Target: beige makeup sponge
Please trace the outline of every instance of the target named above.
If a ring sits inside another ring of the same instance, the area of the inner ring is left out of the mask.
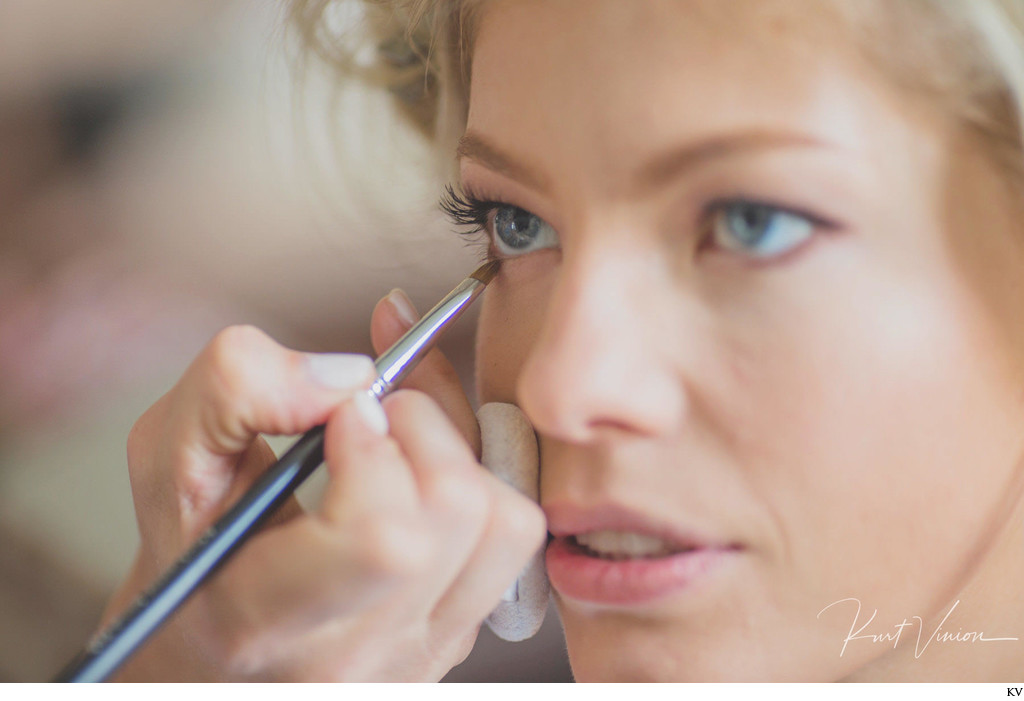
[[[488,470],[534,501],[539,501],[539,452],[535,433],[532,426],[518,407],[507,403],[488,403],[479,408],[477,415],[481,430],[482,450],[481,462]],[[545,569],[544,550],[542,546],[506,592],[502,601],[486,619],[487,626],[499,637],[509,641],[521,641],[532,637],[541,627],[549,602],[549,585]]]

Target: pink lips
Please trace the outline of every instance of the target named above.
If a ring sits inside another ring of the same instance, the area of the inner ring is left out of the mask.
[[[735,557],[742,549],[737,545],[718,542],[707,537],[670,531],[651,523],[638,514],[613,507],[583,510],[569,506],[547,507],[549,527],[554,537],[546,550],[546,564],[551,585],[564,598],[605,605],[637,605],[651,603],[692,590]],[[643,533],[661,537],[684,551],[659,557],[643,557],[615,560],[598,557],[575,542],[574,535],[605,529]]]

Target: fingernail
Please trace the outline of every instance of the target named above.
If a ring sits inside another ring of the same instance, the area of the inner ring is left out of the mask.
[[[387,295],[387,299],[396,311],[400,319],[410,327],[419,320],[419,316],[412,302],[405,292],[399,288],[395,288]]]
[[[374,395],[369,392],[358,392],[353,399],[353,402],[364,423],[375,433],[379,435],[385,435],[388,431],[388,421],[385,413],[378,399]]]
[[[311,353],[306,355],[307,370],[314,381],[325,387],[333,389],[350,389],[364,386],[376,373],[373,361],[369,356],[358,354],[336,353]]]

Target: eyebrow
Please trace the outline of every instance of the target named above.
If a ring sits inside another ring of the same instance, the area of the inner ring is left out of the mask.
[[[670,150],[657,156],[640,167],[632,176],[633,187],[638,191],[647,191],[681,176],[705,163],[735,155],[742,152],[757,151],[785,147],[820,147],[828,145],[804,134],[779,131],[756,130],[716,136]],[[546,190],[547,180],[543,175],[488,141],[482,135],[469,131],[460,140],[455,154],[458,160],[467,159],[477,162],[492,170],[540,191]]]
[[[456,156],[458,160],[468,159],[479,163],[490,169],[542,192],[547,189],[547,180],[538,173],[487,141],[481,136],[473,132],[467,132],[460,138],[456,151]]]

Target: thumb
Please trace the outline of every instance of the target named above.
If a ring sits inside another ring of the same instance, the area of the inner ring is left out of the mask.
[[[439,348],[434,347],[403,382],[402,387],[421,391],[431,396],[445,412],[466,439],[478,460],[481,452],[480,429],[472,406],[462,386],[457,372]],[[371,338],[376,354],[381,354],[401,337],[421,317],[409,297],[400,289],[396,288],[378,302],[371,317]]]

